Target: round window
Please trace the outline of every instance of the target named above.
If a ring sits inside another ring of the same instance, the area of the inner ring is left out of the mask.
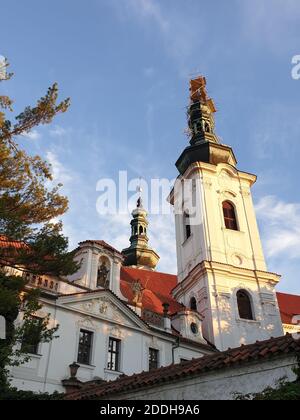
[[[197,334],[198,332],[198,328],[197,324],[193,322],[194,323],[191,323],[190,327],[193,334]]]

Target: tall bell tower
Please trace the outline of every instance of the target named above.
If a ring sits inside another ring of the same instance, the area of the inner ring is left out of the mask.
[[[203,336],[221,350],[254,342],[283,334],[282,325],[275,290],[280,277],[276,274],[267,271],[252,199],[251,188],[256,181],[255,175],[237,169],[237,162],[231,147],[221,144],[215,132],[214,116],[216,108],[212,99],[208,97],[205,77],[199,77],[190,81],[190,103],[188,109],[188,120],[190,143],[183,151],[176,163],[179,175],[174,188],[170,195],[170,202],[174,205],[175,215],[178,274],[178,284],[173,292],[175,298],[187,306],[197,303],[197,309],[203,317]]]

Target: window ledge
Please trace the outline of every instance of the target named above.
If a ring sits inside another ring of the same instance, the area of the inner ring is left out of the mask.
[[[33,359],[41,359],[42,357],[42,355],[41,354],[25,353],[21,353],[24,354],[26,356],[28,356]]]
[[[236,234],[245,235],[245,232],[244,231],[231,229],[224,227],[222,227],[222,230],[226,232],[233,232],[233,234]]]
[[[108,369],[104,369],[104,372],[107,373],[115,375],[123,375],[123,372],[119,371],[112,370]]]
[[[254,325],[261,325],[261,322],[256,320],[251,320],[239,318],[238,318],[235,320],[239,323],[246,323]]]
[[[92,365],[88,365],[77,362],[80,367],[81,368],[85,368],[90,370],[94,370],[96,366]]]

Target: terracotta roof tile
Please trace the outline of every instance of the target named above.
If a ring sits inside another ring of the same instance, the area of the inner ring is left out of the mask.
[[[292,324],[292,320],[295,315],[300,315],[300,296],[296,295],[287,294],[279,292],[277,292],[277,296],[279,307],[280,309],[282,322],[285,324]]]
[[[66,395],[65,399],[70,400],[104,399],[113,395],[117,395],[134,389],[138,390],[167,381],[173,381],[183,377],[202,374],[206,372],[230,367],[257,360],[275,357],[279,357],[286,353],[296,354],[300,354],[300,339],[295,339],[291,334],[286,336],[263,341],[218,353],[178,364],[160,368],[155,370],[129,376],[124,375],[115,381],[109,382],[102,385],[88,386],[86,389],[85,386],[79,391]]]
[[[138,280],[144,288],[142,302],[143,309],[144,308],[154,312],[162,314],[163,312],[162,303],[169,303],[170,306],[169,311],[171,315],[182,310],[184,306],[178,303],[171,295],[171,290],[177,285],[177,276],[160,272],[123,266],[121,269],[121,292],[131,303],[133,298],[133,293],[131,287],[132,283]]]

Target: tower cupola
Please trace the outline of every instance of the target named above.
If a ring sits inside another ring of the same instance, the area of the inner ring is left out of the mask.
[[[206,79],[202,75],[190,81],[190,102],[187,113],[188,115],[188,131],[190,139],[190,146],[186,147],[176,162],[176,167],[182,176],[191,164],[197,162],[204,162],[216,165],[220,163],[226,163],[236,167],[237,162],[232,149],[228,146],[221,144],[215,132],[215,125],[214,116],[216,109],[214,102],[208,95],[206,89]]]
[[[131,226],[130,247],[123,250],[122,253],[125,257],[124,265],[129,266],[134,266],[147,269],[154,270],[156,267],[159,260],[159,256],[148,244],[149,240],[147,235],[148,227],[147,211],[143,207],[141,196],[137,201],[137,205],[132,214]]]

